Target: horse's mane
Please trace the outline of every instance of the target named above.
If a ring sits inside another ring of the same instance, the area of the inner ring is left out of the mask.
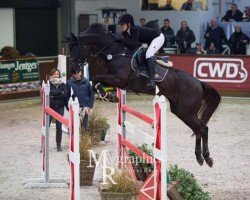
[[[95,33],[108,33],[108,29],[106,25],[101,23],[94,23],[92,24],[83,32],[80,34]]]

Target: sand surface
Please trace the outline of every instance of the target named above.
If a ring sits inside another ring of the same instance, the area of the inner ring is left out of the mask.
[[[210,193],[213,200],[246,199],[250,199],[250,100],[232,99],[223,99],[219,108],[209,123],[209,144],[211,156],[214,160],[214,165],[211,169],[207,165],[199,166],[195,159],[194,150],[195,140],[191,136],[192,132],[188,127],[175,116],[168,111],[167,116],[167,135],[168,163],[177,164],[193,173],[201,185]],[[56,200],[69,199],[69,188],[26,189],[23,187],[22,183],[25,179],[34,178],[39,178],[42,176],[41,169],[40,136],[41,138],[41,108],[40,99],[34,99],[4,103],[0,103],[0,134],[1,138],[0,153],[0,199],[17,200],[51,199]],[[117,157],[116,111],[116,104],[105,102],[96,102],[95,106],[108,118],[111,125],[111,129],[106,138],[107,142],[94,149],[99,153],[103,150],[109,150],[108,157],[108,163],[111,167],[116,161]],[[68,152],[68,136],[64,134],[62,144],[63,152],[57,152],[55,142],[55,129],[51,127],[50,148],[50,178],[69,178],[69,168],[66,159],[66,155]],[[148,96],[139,96],[128,94],[128,104],[151,116],[153,112],[151,103],[152,97]],[[100,199],[97,188],[99,178],[101,177],[101,169],[97,167],[95,175],[93,187],[81,187],[81,199],[97,200]],[[150,131],[149,127],[132,117],[127,119],[136,124],[146,131]],[[136,144],[139,142],[137,137],[132,139]]]

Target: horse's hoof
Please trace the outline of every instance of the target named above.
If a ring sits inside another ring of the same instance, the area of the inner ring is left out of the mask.
[[[205,159],[206,162],[209,167],[212,167],[213,165],[213,159],[209,157],[210,158]]]
[[[197,157],[196,156],[197,162],[198,162],[200,166],[202,166],[204,162],[204,158],[201,156]]]

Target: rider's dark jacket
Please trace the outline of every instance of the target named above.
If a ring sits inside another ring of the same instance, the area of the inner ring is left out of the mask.
[[[129,31],[129,33],[126,31],[122,32],[122,37],[120,42],[129,49],[133,50],[134,49],[140,47],[143,43],[147,43],[149,46],[153,39],[154,39],[160,35],[160,31],[153,29],[132,25]]]

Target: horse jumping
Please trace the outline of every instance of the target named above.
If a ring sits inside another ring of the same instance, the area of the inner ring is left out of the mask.
[[[105,25],[98,23],[96,23],[89,26],[89,28],[78,36],[71,34],[71,37],[65,38],[69,40],[70,58],[70,63],[71,67],[81,67],[92,59],[97,57],[102,59],[105,63],[106,69],[100,74],[92,77],[93,88],[99,90],[102,95],[106,95],[99,83],[103,85],[121,88],[122,89],[130,90],[136,93],[142,93],[155,95],[155,89],[147,90],[145,86],[146,86],[148,78],[140,75],[131,68],[131,61],[134,52],[132,52],[125,48],[122,44],[115,42],[114,36],[108,33]],[[218,92],[211,86],[204,82],[200,81],[189,74],[176,68],[168,68],[167,74],[162,81],[156,83],[159,89],[158,95],[163,95],[169,100],[171,112],[184,122],[188,126],[192,129],[196,137],[195,153],[197,161],[200,165],[203,165],[204,159],[211,168],[213,164],[213,160],[210,156],[208,145],[208,128],[207,123],[219,105],[221,98]],[[96,68],[99,66],[91,66]]]

